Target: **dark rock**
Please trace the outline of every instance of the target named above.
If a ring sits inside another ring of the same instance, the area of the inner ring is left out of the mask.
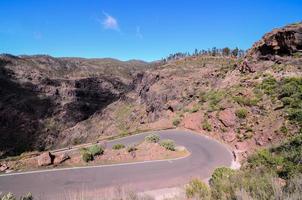
[[[277,59],[284,56],[291,56],[297,52],[302,52],[302,23],[298,23],[296,24],[289,25],[282,28],[275,29],[272,31],[264,35],[262,39],[254,44],[247,54],[247,58],[252,58],[256,60],[272,60]]]

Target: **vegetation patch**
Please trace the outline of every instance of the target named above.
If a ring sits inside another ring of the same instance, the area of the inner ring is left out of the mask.
[[[191,199],[195,199],[210,200],[211,198],[211,193],[210,189],[205,183],[198,179],[194,179],[189,182],[190,183],[186,186],[185,191],[186,189],[186,197]]]
[[[127,147],[127,151],[128,153],[133,152],[137,150],[137,147],[134,145],[129,146]]]
[[[87,151],[83,151],[81,154],[82,156],[82,160],[87,163],[88,162],[93,160],[93,156],[90,152],[86,150]]]
[[[239,96],[235,96],[233,97],[234,101],[243,106],[257,106],[257,105],[259,101],[259,99],[255,97],[250,98],[250,97]]]
[[[208,120],[204,120],[203,124],[202,125],[203,130],[208,131],[208,132],[212,131],[212,127],[210,123],[209,124]]]
[[[116,144],[112,146],[113,151],[114,150],[117,150],[125,148],[125,145],[123,144]]]
[[[239,171],[235,171],[226,167],[218,168],[214,171],[210,180],[211,199],[255,199],[259,200],[274,199],[299,199],[302,191],[301,185],[302,169],[302,135],[300,134],[280,145],[269,149],[264,149],[249,157],[247,162]],[[282,185],[280,180],[285,182]]]
[[[237,110],[236,109],[235,113],[237,117],[241,119],[245,119],[247,117],[248,111],[246,109],[242,108],[241,108]]]
[[[289,120],[301,126],[302,124],[302,79],[301,77],[297,77],[285,78],[282,80],[278,82],[272,77],[265,78],[259,87],[260,88],[267,94],[272,96],[272,98],[276,98],[282,102],[286,113]]]
[[[158,143],[160,139],[160,137],[156,134],[151,134],[145,137],[145,141],[152,143]]]
[[[167,139],[166,140],[162,140],[160,143],[160,145],[166,149],[171,151],[175,151],[175,142],[173,140]]]
[[[100,155],[104,153],[104,149],[99,145],[94,145],[90,147],[89,146],[88,151],[92,154],[90,155],[95,156]]]
[[[177,118],[174,118],[172,123],[173,123],[174,126],[178,126],[179,125],[181,121],[179,117],[175,117]]]

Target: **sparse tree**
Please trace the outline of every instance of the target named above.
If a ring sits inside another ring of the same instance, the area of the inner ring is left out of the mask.
[[[226,47],[222,49],[222,52],[223,56],[229,56],[230,54],[230,48]]]
[[[232,55],[235,57],[239,56],[238,55],[239,50],[237,46],[232,52]]]

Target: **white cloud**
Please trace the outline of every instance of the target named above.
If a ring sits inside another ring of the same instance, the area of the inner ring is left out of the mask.
[[[143,36],[141,32],[140,26],[137,26],[136,29],[136,37],[140,38],[141,40],[143,37]]]
[[[102,24],[105,29],[109,29],[119,31],[119,27],[117,19],[104,12],[103,13],[105,17],[105,18],[102,22]]]

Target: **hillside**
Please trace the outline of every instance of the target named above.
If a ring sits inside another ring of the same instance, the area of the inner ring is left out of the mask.
[[[54,58],[49,56],[20,56],[2,55],[0,67],[0,136],[2,157],[19,154],[25,151],[48,149],[93,141],[112,136],[125,135],[145,130],[164,129],[177,127],[195,130],[228,144],[234,149],[234,154],[241,160],[256,149],[278,143],[298,131],[301,123],[301,77],[302,24],[295,24],[274,30],[266,35],[250,49],[244,60],[224,56],[192,56],[157,64],[135,61],[123,62],[111,59]]]

